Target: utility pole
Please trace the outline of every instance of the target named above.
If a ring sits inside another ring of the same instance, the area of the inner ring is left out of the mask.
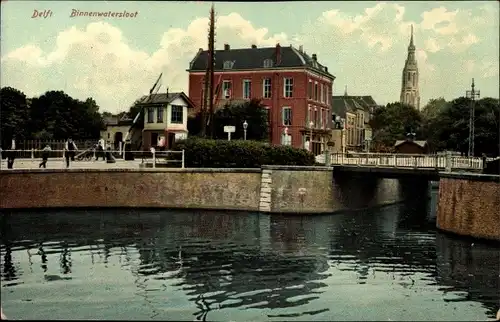
[[[215,56],[215,16],[214,5],[212,4],[210,12],[209,24],[208,47],[208,55],[209,59],[208,64],[208,72],[209,84],[208,88],[209,102],[208,109],[209,107],[209,118],[208,116],[209,134],[210,138],[214,138],[214,78]]]
[[[471,89],[466,91],[466,97],[471,100],[470,101],[470,108],[469,131],[468,153],[468,157],[472,157],[474,156],[475,148],[474,144],[475,136],[475,100],[480,98],[480,92],[479,90],[475,90],[474,78],[472,78],[472,82]]]

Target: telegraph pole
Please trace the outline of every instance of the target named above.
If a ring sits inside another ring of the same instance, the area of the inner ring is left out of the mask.
[[[469,130],[469,134],[468,157],[472,157],[474,156],[475,148],[474,144],[475,136],[475,100],[480,98],[480,92],[479,90],[475,90],[474,78],[472,78],[472,82],[471,89],[466,91],[466,97],[471,100],[470,101],[470,109]]]
[[[208,53],[209,59],[208,64],[208,82],[209,86],[208,91],[209,99],[209,103],[208,107],[209,111],[208,118],[209,126],[208,126],[210,138],[213,138],[214,134],[214,80],[215,57],[215,14],[214,7],[213,3],[210,12],[209,24],[208,47]]]

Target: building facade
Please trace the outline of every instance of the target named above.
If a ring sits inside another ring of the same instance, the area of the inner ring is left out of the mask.
[[[370,151],[371,135],[372,131],[369,122],[373,113],[377,106],[377,104],[371,96],[349,96],[346,91],[343,96],[332,96],[332,120],[337,120],[332,135],[332,141],[339,142],[340,146],[335,145],[333,151],[343,153],[351,151],[364,152]]]
[[[151,147],[157,147],[160,141],[164,138],[167,149],[171,147],[175,141],[187,138],[188,134],[187,123],[189,111],[194,108],[193,102],[182,92],[179,93],[163,93],[153,94],[142,98],[140,105],[144,112],[144,127],[142,131],[142,149],[147,150]]]
[[[132,124],[133,120],[129,118],[125,115],[121,117],[117,115],[110,116],[104,117],[105,130],[100,132],[100,136],[104,141],[106,146],[104,148],[110,147],[115,151],[120,150],[124,142],[127,133],[129,129]]]
[[[402,84],[400,98],[400,102],[404,104],[410,105],[419,110],[420,110],[420,104],[419,81],[419,73],[415,53],[416,49],[414,44],[413,35],[413,25],[411,28],[410,44],[409,42],[407,58],[403,69],[402,76]]]
[[[214,81],[221,89],[216,99],[218,102],[217,106],[222,106],[227,103],[255,98],[260,99],[268,111],[270,139],[272,144],[281,144],[307,148],[318,154],[324,149],[330,135],[331,123],[331,112],[330,108],[332,88],[335,77],[328,72],[328,68],[320,64],[316,54],[309,56],[301,48],[297,49],[293,47],[281,47],[278,43],[275,47],[259,48],[253,44],[250,48],[232,49],[226,44],[223,50],[216,50],[215,55],[215,64]],[[189,70],[189,97],[194,101],[196,112],[201,109],[204,95],[203,91],[208,57],[208,52],[200,49],[195,58],[191,61]]]

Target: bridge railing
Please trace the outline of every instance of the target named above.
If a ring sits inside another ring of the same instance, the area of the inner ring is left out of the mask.
[[[94,162],[99,158],[104,158],[107,153],[111,153],[114,159],[123,161],[125,155],[123,153],[132,155],[134,160],[141,160],[141,163],[151,164],[154,169],[158,165],[174,163],[180,163],[181,168],[185,168],[185,157],[184,150],[179,151],[167,150],[129,151],[110,150],[98,151],[94,149],[88,149],[83,151],[74,150],[74,161],[87,161]],[[11,157],[22,160],[38,162],[42,161],[44,151],[38,149],[22,150],[0,150],[0,169],[5,169],[6,168],[2,163],[6,158]],[[49,161],[58,160],[64,161],[67,150],[55,150],[45,151],[47,153]],[[126,158],[123,162],[127,162]]]
[[[331,165],[354,165],[372,167],[393,167],[412,168],[463,169],[472,169],[479,170],[483,168],[483,162],[482,158],[476,157],[465,157],[446,155],[399,154],[379,153],[331,153],[329,163]],[[321,155],[317,157],[317,162],[321,163],[325,163],[325,155]]]

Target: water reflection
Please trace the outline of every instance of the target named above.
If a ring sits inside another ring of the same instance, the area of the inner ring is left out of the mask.
[[[493,318],[500,298],[498,267],[500,260],[498,247],[469,243],[436,233],[434,229],[434,214],[430,211],[432,199],[421,198],[414,202],[360,212],[353,212],[328,216],[272,216],[253,214],[202,212],[121,211],[87,211],[3,214],[3,229],[1,250],[2,296],[5,307],[18,305],[21,319],[24,311],[17,300],[30,296],[32,306],[37,304],[30,292],[43,294],[48,286],[55,287],[60,294],[79,301],[73,312],[74,318],[91,318],[94,311],[103,312],[101,318],[119,318],[119,312],[106,310],[114,305],[100,304],[122,296],[120,303],[128,301],[125,309],[135,310],[137,319],[177,319],[215,320],[310,319],[321,320],[344,319],[378,319],[397,318],[396,304],[389,302],[377,312],[361,313],[369,308],[361,306],[368,295],[366,287],[375,287],[380,291],[373,296],[406,297],[414,300],[407,310],[417,310],[421,296],[428,297],[438,309],[452,302],[457,305],[475,302],[483,306],[486,312],[461,306],[453,307],[471,312],[476,319]],[[418,309],[425,319],[442,320],[457,318],[453,312],[440,316],[425,316],[427,310]],[[51,308],[54,315],[65,310],[58,297]],[[78,293],[64,293],[70,285],[78,285]],[[346,313],[342,308],[352,306],[358,309]],[[40,276],[47,285],[42,287]],[[19,287],[24,283],[30,290]],[[350,291],[357,296],[349,298]]]

